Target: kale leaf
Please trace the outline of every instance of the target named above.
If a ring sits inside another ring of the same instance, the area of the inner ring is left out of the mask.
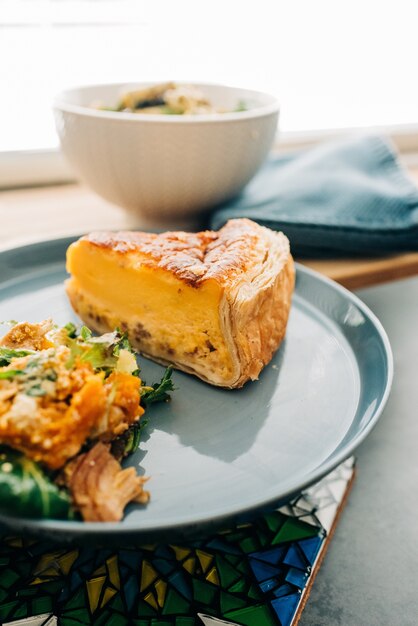
[[[2,446],[0,450],[0,510],[9,515],[29,517],[64,519],[72,519],[74,516],[69,495],[54,484],[50,477],[38,464],[21,453]]]
[[[133,424],[125,432],[112,442],[111,450],[113,455],[119,461],[125,457],[133,453],[138,449],[141,439],[142,431],[149,421],[145,419],[141,419],[140,421]]]
[[[155,383],[150,387],[143,386],[141,396],[141,401],[147,406],[155,402],[165,401],[171,396],[167,393],[174,390],[173,382],[171,378],[172,376],[172,367],[168,366],[160,382],[159,383]]]

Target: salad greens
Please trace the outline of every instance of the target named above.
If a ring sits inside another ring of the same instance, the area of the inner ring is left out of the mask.
[[[141,401],[147,406],[155,402],[166,401],[169,397],[168,392],[174,390],[172,379],[172,367],[168,366],[160,382],[159,383],[155,383],[150,387],[143,386],[141,396]]]
[[[141,418],[141,420],[133,425],[115,441],[114,451],[116,456],[123,457],[130,455],[137,450],[141,440],[142,431],[147,425],[150,420]],[[155,383],[150,387],[143,386],[141,394],[141,403],[146,407],[155,402],[167,401],[170,397],[168,392],[174,390],[172,379],[172,367],[168,367],[159,383]]]
[[[66,490],[56,486],[57,473],[46,470],[40,465],[16,450],[0,445],[0,510],[10,515],[63,519],[77,519],[77,514],[72,507],[70,497]],[[127,334],[119,329],[101,336],[93,336],[92,332],[85,326],[78,329],[75,324],[69,323],[61,329],[56,327],[57,338],[69,348],[70,354],[66,367],[71,369],[77,360],[89,363],[97,371],[103,371],[106,377],[114,371],[125,372],[138,377],[140,372],[133,349],[130,344]],[[24,394],[37,398],[46,394],[43,385],[44,379],[53,382],[58,378],[55,370],[44,363],[53,348],[45,351],[14,349],[0,346],[0,368],[12,365],[10,369],[0,369],[0,382],[18,377]],[[111,452],[119,460],[136,451],[139,445],[143,428],[148,424],[147,418],[130,425],[132,426],[111,443]],[[140,403],[145,407],[169,399],[169,392],[174,390],[172,379],[172,368],[168,367],[160,381],[148,387],[142,382]],[[23,369],[13,369],[13,359],[29,356]]]
[[[42,386],[43,381],[56,381],[57,377],[55,370],[50,367],[44,367],[45,363],[45,357],[42,352],[18,350],[9,350],[10,353],[16,353],[10,359],[9,364],[14,356],[20,357],[25,356],[29,356],[24,368],[18,369],[7,369],[0,372],[0,380],[8,379],[11,380],[18,376],[24,393],[29,396],[42,396],[46,395],[46,391]]]
[[[1,371],[0,374],[0,380],[9,379],[13,379],[15,376],[24,374],[22,370],[18,370],[10,369],[11,370]]]
[[[11,515],[65,519],[71,519],[76,516],[72,509],[70,497],[66,492],[55,485],[50,476],[38,464],[21,453],[2,446],[0,446],[0,497],[1,509]]]
[[[68,324],[65,328],[68,337],[67,342],[71,352],[67,367],[71,368],[78,357],[82,361],[90,363],[95,370],[103,370],[108,376],[113,370],[124,371],[131,373],[136,372],[138,369],[134,352],[130,344],[126,333],[123,333],[118,329],[111,333],[107,333],[100,336],[94,337],[89,329],[85,326],[82,327],[79,334],[73,324]]]
[[[9,364],[13,358],[18,358],[26,356],[33,353],[33,351],[27,350],[18,350],[0,346],[0,368]]]
[[[130,426],[130,428],[112,442],[111,450],[116,459],[120,460],[132,454],[138,449],[141,439],[142,431],[148,423],[147,419],[142,418],[140,421]]]

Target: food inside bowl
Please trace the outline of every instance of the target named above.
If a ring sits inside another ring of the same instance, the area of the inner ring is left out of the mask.
[[[168,82],[141,89],[123,93],[116,107],[108,107],[101,104],[92,104],[93,108],[113,111],[146,114],[181,115],[196,115],[245,111],[247,108],[244,102],[239,101],[234,109],[215,107],[200,89],[192,85],[179,85],[173,82]]]
[[[137,475],[134,467],[122,469],[120,461],[138,447],[145,409],[150,403],[167,399],[172,386],[169,367],[161,382],[149,387],[140,379],[137,361],[125,334],[117,331],[94,337],[86,326],[78,330],[72,323],[60,329],[47,320],[39,324],[15,323],[0,342],[0,509],[10,515],[69,519],[79,516],[85,521],[119,521],[122,517],[125,506],[130,502],[147,503],[150,495],[143,487],[147,479]]]

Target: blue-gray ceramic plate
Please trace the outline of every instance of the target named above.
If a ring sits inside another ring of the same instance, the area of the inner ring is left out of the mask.
[[[278,352],[256,382],[249,383],[241,390],[223,390],[212,387],[191,376],[178,372],[174,374],[176,390],[170,403],[154,406],[148,412],[149,422],[140,449],[126,461],[150,477],[151,500],[148,506],[131,505],[120,523],[92,523],[19,519],[1,515],[0,520],[16,530],[40,533],[56,539],[123,540],[169,539],[176,535],[185,537],[239,520],[276,505],[323,476],[351,454],[375,424],[386,402],[391,384],[393,366],[389,341],[379,321],[357,297],[338,285],[298,265],[296,288],[286,338]],[[66,298],[63,283],[66,276],[64,264],[65,252],[71,240],[67,238],[0,251],[0,318],[37,321],[50,317],[60,324],[76,319]],[[141,359],[143,376],[147,382],[158,380],[164,369],[148,360]]]

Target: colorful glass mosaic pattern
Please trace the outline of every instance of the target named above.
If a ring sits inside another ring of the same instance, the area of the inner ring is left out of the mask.
[[[107,626],[219,626],[223,624],[236,624],[242,626],[290,626],[294,623],[311,577],[353,475],[353,459],[344,463],[327,477],[281,508],[264,515],[254,522],[241,524],[188,545],[160,544],[114,550],[95,550],[88,547],[52,549],[42,542],[13,537],[4,537],[0,550],[0,619],[3,624],[41,626],[78,626],[82,625]]]

